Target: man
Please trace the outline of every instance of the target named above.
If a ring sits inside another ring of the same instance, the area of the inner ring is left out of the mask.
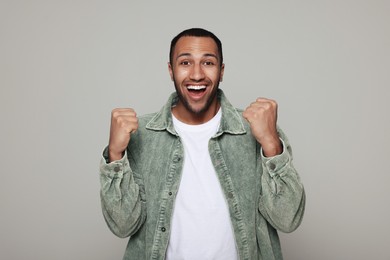
[[[283,259],[276,229],[290,233],[297,228],[302,220],[305,204],[305,193],[296,171],[293,166],[290,146],[285,136],[277,126],[277,105],[275,101],[259,97],[244,111],[234,109],[219,88],[224,72],[224,67],[221,42],[214,34],[203,29],[193,28],[182,32],[172,40],[168,68],[176,89],[160,112],[138,117],[133,109],[116,109],[112,110],[109,146],[104,150],[101,165],[101,198],[104,217],[111,231],[119,237],[130,237],[123,259],[221,259]]]

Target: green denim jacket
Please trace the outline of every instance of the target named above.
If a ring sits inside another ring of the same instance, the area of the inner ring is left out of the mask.
[[[283,145],[283,153],[275,157],[267,158],[262,155],[261,146],[253,137],[248,123],[242,118],[242,111],[235,109],[224,96],[220,89],[218,95],[222,110],[222,118],[218,132],[209,142],[209,152],[227,202],[238,251],[239,259],[262,259],[267,260],[282,259],[282,255],[277,230],[284,232],[292,232],[300,225],[303,216],[305,205],[305,195],[303,186],[295,169],[292,164],[291,148],[284,134],[278,129]],[[108,163],[108,150],[104,150],[100,166],[101,194],[102,211],[109,228],[116,235],[123,238],[130,236],[125,254],[123,259],[164,259],[169,241],[171,220],[175,199],[180,183],[184,157],[183,145],[173,126],[171,115],[171,108],[177,101],[177,96],[174,92],[160,112],[139,117],[139,129],[132,135],[124,157],[120,160]]]

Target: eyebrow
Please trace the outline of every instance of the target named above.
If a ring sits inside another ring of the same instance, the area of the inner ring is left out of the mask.
[[[218,61],[218,56],[214,54],[210,53],[207,53],[202,56],[207,57],[213,57],[217,59]],[[187,56],[191,56],[191,53],[181,53],[183,54],[179,54],[176,59],[176,60],[180,58],[180,57]]]

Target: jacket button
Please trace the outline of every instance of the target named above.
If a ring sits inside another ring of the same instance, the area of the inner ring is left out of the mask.
[[[229,191],[228,196],[231,200],[233,198],[233,194],[234,193],[230,192]]]
[[[168,195],[171,196],[172,194],[172,192],[169,192]]]
[[[276,167],[274,163],[270,163],[269,166],[270,170],[275,170]]]
[[[120,167],[119,166],[115,166],[114,169],[115,172],[119,172],[120,171]]]
[[[164,228],[163,226],[161,229],[162,232],[165,232],[166,230],[165,226]]]

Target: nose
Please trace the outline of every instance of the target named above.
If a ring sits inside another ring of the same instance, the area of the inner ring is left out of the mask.
[[[205,75],[201,64],[194,64],[191,70],[190,77],[191,80],[198,81],[203,80],[205,77]]]

